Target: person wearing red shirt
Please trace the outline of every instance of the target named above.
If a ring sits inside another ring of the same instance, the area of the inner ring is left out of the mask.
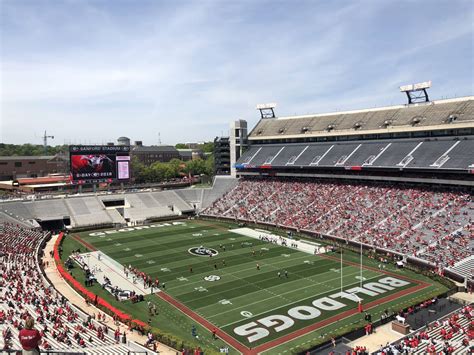
[[[41,341],[41,336],[38,330],[34,329],[34,318],[28,318],[25,323],[25,328],[19,332],[19,341],[22,346],[23,350],[23,354],[30,355],[34,355],[39,354],[39,345]]]

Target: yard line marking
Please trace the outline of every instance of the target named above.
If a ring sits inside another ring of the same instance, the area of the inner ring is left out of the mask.
[[[318,282],[309,277],[300,276],[300,274],[293,272],[292,274],[300,277],[299,280],[303,279],[308,280],[314,283],[318,284]],[[280,270],[282,269],[276,267],[271,264],[267,264],[262,262],[262,266],[271,267],[275,269],[276,270]],[[212,294],[217,295],[223,292],[228,292],[228,291],[240,288],[242,287],[240,286],[234,288],[225,290],[217,293]],[[184,292],[182,293],[176,294],[175,297],[179,297],[190,292]],[[238,272],[234,273],[227,273],[228,275],[236,277],[235,274],[240,273]],[[247,269],[249,270],[253,270],[256,268],[254,267]],[[255,273],[251,276],[258,275],[258,273]],[[189,286],[190,284],[189,283],[184,286]],[[325,266],[325,264],[323,264],[319,266]],[[225,271],[221,269],[222,272],[226,272]],[[192,282],[195,283],[197,282]]]
[[[172,305],[184,314],[198,323],[209,331],[212,331],[215,327],[213,324],[202,317],[183,304],[164,292],[161,292],[154,295],[160,298]],[[230,335],[220,329],[219,329],[216,335],[228,344],[235,349],[239,351],[243,354],[247,354],[249,350],[246,346],[236,339]]]
[[[295,301],[289,303],[284,305],[278,306],[278,308],[285,307],[289,306],[296,303],[303,302],[306,300],[311,299],[317,299],[318,297],[317,296],[330,292],[331,292],[338,289],[336,286],[335,288],[331,288],[331,290],[312,295],[306,298]],[[215,317],[215,316],[237,310],[241,308],[272,299],[275,297],[271,297],[264,300],[260,300],[256,302],[248,304],[248,305],[240,307],[234,308],[234,309],[223,312],[221,312],[212,316],[208,317],[206,317],[210,319]],[[240,320],[229,323],[221,326],[223,328],[233,324],[238,323],[244,320],[245,319],[240,319]],[[271,312],[271,310],[267,310],[253,315],[255,317],[265,313]],[[360,282],[356,282],[349,284],[347,287],[360,284],[358,283]],[[374,279],[379,277],[383,277],[383,275],[378,275],[369,279],[369,280]],[[300,289],[303,289],[311,286],[307,286],[302,288]],[[293,290],[289,292],[292,292],[297,290]],[[357,273],[352,274],[353,275]],[[313,286],[315,285],[310,285]]]
[[[210,271],[206,270],[205,272],[193,274],[193,276],[199,277],[199,280],[195,281],[192,282],[185,285],[178,285],[170,287],[169,288],[170,290],[174,290],[178,288],[180,288],[184,286],[189,286],[196,283],[202,283],[202,275],[208,275]],[[305,257],[301,256],[303,257],[296,257],[290,260],[286,260],[286,259],[272,263],[273,265],[287,263],[292,263],[297,259],[302,259]],[[243,271],[255,270],[255,266],[251,265],[253,266],[248,268],[242,269],[238,269],[240,270],[231,273],[231,274],[245,272]],[[234,268],[234,266],[229,266],[226,267],[229,268]],[[275,256],[275,258],[279,258],[281,257],[279,256]],[[323,265],[327,265],[328,264],[320,263]],[[223,282],[219,285],[227,283]],[[236,268],[238,265],[235,266]]]
[[[310,332],[317,329],[318,330],[324,329],[324,327],[337,321],[343,319],[350,317],[358,313],[358,309],[350,309],[352,310],[345,311],[337,315],[327,318],[326,319],[296,330],[281,337],[262,344],[246,352],[246,355],[255,355],[274,348],[289,341],[294,340],[306,335]],[[431,285],[424,282],[417,281],[416,286],[405,289],[393,294],[370,302],[365,305],[366,309],[370,309],[379,305],[384,304],[406,294],[413,293]]]
[[[315,282],[310,285],[288,291],[281,294],[286,294],[294,292],[294,291],[304,289],[310,287],[322,285],[329,288],[333,289],[335,289],[330,286],[326,285],[327,282],[332,281],[334,280],[332,279],[333,280],[329,280],[322,282]],[[247,304],[243,306],[239,306],[238,308],[234,308],[234,310],[237,309],[244,307],[274,298],[275,297],[271,297],[263,300],[260,300],[253,303]],[[242,295],[232,298],[233,301],[236,302],[236,300],[242,297],[248,297],[248,294],[244,294],[246,295]],[[214,306],[214,304],[211,304],[197,308],[200,310],[202,310],[208,307],[210,307]],[[279,284],[274,286],[269,287],[271,288],[275,287],[279,287],[283,285],[290,285],[287,283],[283,284]],[[359,270],[357,273],[352,273],[346,275],[349,276],[355,275],[359,273]],[[298,279],[293,281],[298,282],[302,280],[300,279]],[[215,316],[219,314],[215,314],[212,316],[209,317],[211,318]],[[326,272],[326,273],[319,274],[317,275],[322,275],[328,273]],[[225,313],[227,312],[223,312],[221,313]],[[258,292],[260,291],[255,291]]]

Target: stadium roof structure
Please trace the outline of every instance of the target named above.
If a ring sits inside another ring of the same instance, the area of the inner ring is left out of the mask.
[[[292,139],[315,137],[354,136],[386,133],[409,132],[470,128],[474,128],[474,96],[434,101],[409,105],[403,105],[320,114],[261,119],[249,135],[249,141]]]

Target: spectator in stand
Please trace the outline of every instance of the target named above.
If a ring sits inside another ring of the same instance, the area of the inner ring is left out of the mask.
[[[41,272],[36,253],[37,247],[46,235],[41,231],[16,226],[10,223],[0,224],[0,324],[3,320],[2,330],[3,343],[0,347],[12,348],[12,339],[19,338],[25,334],[33,340],[31,333],[38,333],[41,339],[37,344],[40,349],[48,350],[52,349],[61,350],[67,349],[72,351],[76,349],[82,351],[82,348],[110,346],[116,347],[113,337],[107,335],[107,327],[99,324],[91,317],[81,319],[76,309],[61,295],[47,283]],[[30,318],[35,320],[37,330],[33,329],[29,330],[23,325],[30,322]],[[112,347],[110,353],[114,353]]]
[[[24,355],[39,355],[40,353],[39,345],[41,341],[41,337],[40,332],[36,329],[34,329],[34,323],[35,323],[33,318],[27,318],[25,323],[25,327],[19,332],[19,341],[22,346]]]
[[[204,214],[227,217],[250,222],[260,222],[338,236],[422,258],[438,265],[440,271],[460,260],[471,255],[472,237],[474,233],[474,207],[469,194],[456,191],[451,192],[431,190],[426,188],[410,188],[391,185],[353,184],[334,182],[320,182],[312,180],[275,178],[257,179],[248,178],[240,180],[238,185],[201,213]]]

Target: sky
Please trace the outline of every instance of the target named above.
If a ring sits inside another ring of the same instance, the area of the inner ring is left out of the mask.
[[[259,115],[256,104],[275,102],[277,116],[330,112],[406,103],[406,97],[399,92],[399,85],[432,80],[433,86],[429,91],[432,99],[474,95],[474,2],[470,0],[363,0],[359,1],[247,0],[168,0],[0,0],[0,143],[41,143],[44,130],[55,137],[49,144],[98,144],[115,141],[120,135],[143,141],[144,145],[207,141],[228,133],[230,121],[246,118],[250,129],[258,122]]]

